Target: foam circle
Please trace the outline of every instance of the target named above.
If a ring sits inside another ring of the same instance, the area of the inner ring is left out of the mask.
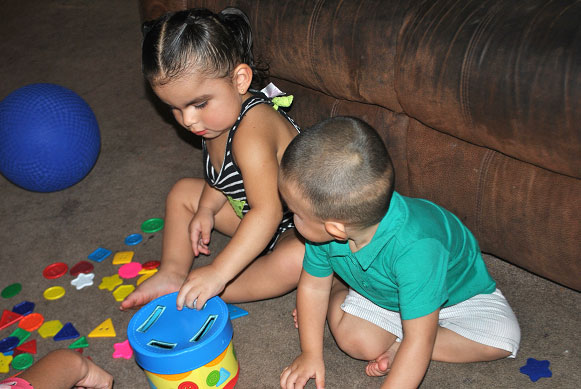
[[[14,91],[0,102],[0,173],[13,183],[27,190],[38,192],[53,192],[67,188],[81,181],[94,166],[100,151],[100,134],[98,124],[94,114],[86,102],[73,91],[55,84],[41,83],[27,85]]]

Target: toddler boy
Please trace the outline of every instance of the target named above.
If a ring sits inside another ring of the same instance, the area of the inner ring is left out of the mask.
[[[414,388],[419,386],[431,360],[454,362],[486,361],[515,356],[520,342],[520,330],[514,313],[486,269],[477,241],[456,216],[432,202],[403,196],[394,191],[394,170],[383,141],[376,131],[361,120],[348,117],[337,117],[326,120],[303,132],[290,143],[282,159],[279,172],[279,187],[282,197],[293,212],[296,228],[307,241],[302,273],[297,290],[297,316],[302,352],[282,373],[280,381],[283,388],[302,388],[310,378],[315,378],[317,388],[324,388],[323,333],[326,318],[339,347],[352,357],[370,361],[366,369],[368,375],[378,376],[388,374],[381,388]]]

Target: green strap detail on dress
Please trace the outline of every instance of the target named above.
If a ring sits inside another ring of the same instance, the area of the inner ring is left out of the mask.
[[[274,97],[273,96],[272,101],[274,105],[273,108],[277,111],[279,107],[283,107],[286,108],[290,107],[293,101],[294,97],[293,95],[287,95],[285,96],[280,96]]]
[[[234,199],[230,196],[226,196],[229,202],[237,216],[241,219],[243,218],[243,209],[246,202],[242,200],[238,200]]]

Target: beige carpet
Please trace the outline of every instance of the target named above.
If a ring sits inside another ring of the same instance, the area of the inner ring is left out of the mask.
[[[201,176],[201,152],[196,143],[173,125],[167,114],[155,108],[140,76],[140,25],[136,2],[123,0],[74,1],[4,0],[0,2],[0,99],[25,84],[43,82],[59,84],[74,90],[90,104],[99,121],[102,138],[102,150],[96,166],[84,180],[69,189],[54,193],[33,193],[20,189],[1,177],[0,290],[13,283],[22,284],[22,291],[14,297],[0,299],[0,309],[9,309],[24,300],[36,303],[35,311],[41,313],[46,319],[72,323],[83,337],[110,317],[117,333],[114,338],[89,338],[89,347],[83,352],[116,376],[116,388],[147,388],[146,379],[134,360],[113,359],[114,344],[128,339],[125,330],[132,314],[120,312],[112,293],[97,287],[102,278],[114,274],[118,268],[109,260],[95,265],[95,285],[79,290],[70,285],[71,275],[50,281],[42,277],[42,270],[49,264],[60,260],[72,266],[100,246],[116,252],[130,249],[124,243],[125,236],[139,231],[142,222],[153,217],[163,217],[165,196],[175,181],[182,176]],[[581,388],[580,294],[530,274],[495,258],[486,256],[492,274],[513,307],[522,327],[521,349],[516,359],[463,365],[431,363],[423,388]],[[298,354],[299,346],[291,315],[296,295],[292,293],[282,298],[240,305],[250,314],[233,321],[235,346],[241,367],[239,388],[276,388],[281,370]],[[327,332],[325,343],[328,388],[378,388],[381,380],[364,376],[364,362],[353,360],[342,353]],[[553,376],[534,382],[518,371],[528,358],[549,359]],[[158,259],[162,234],[146,234],[144,242],[134,247],[135,261],[142,262]],[[74,340],[56,341],[33,332],[28,340],[37,340],[37,359],[52,349],[69,346]],[[51,302],[43,298],[44,289],[60,285],[67,291],[63,298]],[[215,253],[227,242],[225,237],[214,234],[211,248]],[[11,334],[13,326],[0,331],[0,339]],[[198,261],[204,264],[210,257]]]

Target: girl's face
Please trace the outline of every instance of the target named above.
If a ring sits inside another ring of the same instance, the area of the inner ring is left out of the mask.
[[[163,102],[169,106],[178,123],[191,132],[207,139],[215,138],[231,128],[239,115],[245,91],[239,91],[233,78],[228,77],[222,78],[210,78],[194,74],[189,74],[171,81],[167,84],[151,86],[155,93]]]

